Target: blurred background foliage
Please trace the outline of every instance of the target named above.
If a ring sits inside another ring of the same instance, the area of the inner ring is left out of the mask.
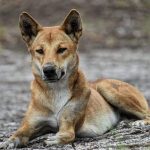
[[[136,48],[149,46],[150,38],[150,0],[0,0],[0,47],[19,50],[21,49],[24,50],[26,45],[22,42],[18,25],[18,19],[19,15],[23,10],[29,13],[41,23],[42,25],[47,26],[57,25],[61,23],[66,15],[70,9],[74,8],[78,10],[81,14],[83,21],[84,31],[80,48],[81,50],[85,50],[93,48],[115,48],[127,47],[135,49]]]

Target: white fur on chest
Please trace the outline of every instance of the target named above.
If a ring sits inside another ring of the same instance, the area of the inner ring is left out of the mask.
[[[54,129],[58,129],[59,127],[59,123],[60,115],[64,107],[67,103],[71,97],[71,93],[67,85],[68,84],[63,83],[59,84],[51,84],[49,85],[50,87],[51,92],[50,92],[52,99],[49,100],[50,104],[45,104],[47,108],[48,107],[51,110],[48,116],[44,116],[40,114],[42,113],[36,112],[31,115],[35,116],[29,121],[33,124],[37,124],[37,122],[41,122],[41,125],[43,121],[44,124],[47,124]]]
[[[53,112],[56,117],[58,114],[63,108],[67,103],[70,98],[70,94],[68,89],[64,88],[57,88],[59,89],[55,89],[54,92],[52,103],[53,108]]]
[[[62,111],[64,107],[67,103],[71,96],[70,91],[66,83],[62,83],[58,84],[54,84],[52,85],[53,84],[49,85],[52,87],[52,98],[51,102],[52,110],[52,114],[50,114],[49,119],[49,125],[54,127],[58,126],[56,127],[60,126],[58,124],[60,116],[60,112]]]

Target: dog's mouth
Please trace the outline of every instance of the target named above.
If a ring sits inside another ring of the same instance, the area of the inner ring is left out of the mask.
[[[57,82],[64,78],[65,74],[65,71],[61,71],[60,75],[58,74],[56,74],[52,76],[45,76],[44,74],[43,79],[43,80],[48,83],[52,83]]]

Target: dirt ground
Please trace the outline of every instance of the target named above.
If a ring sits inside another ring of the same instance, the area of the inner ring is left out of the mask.
[[[5,141],[18,127],[23,117],[30,99],[30,82],[33,78],[30,66],[30,57],[25,49],[25,45],[22,41],[18,25],[18,20],[19,14],[23,11],[27,11],[43,25],[49,26],[60,24],[70,9],[74,8],[78,10],[81,14],[83,22],[84,32],[80,44],[80,65],[89,80],[92,80],[100,78],[110,78],[119,79],[133,84],[141,90],[150,104],[150,52],[149,48],[150,38],[150,1],[146,0],[64,0],[39,0],[33,1],[29,0],[0,0],[0,80],[0,142]],[[134,128],[130,125],[134,120],[125,119],[119,123],[119,125],[109,132],[100,137],[88,139],[77,139],[74,143],[63,146],[58,146],[46,148],[43,145],[43,140],[48,136],[46,135],[29,142],[31,143],[25,149],[51,149],[78,150],[129,149],[133,149],[150,150],[150,126],[143,128]]]
[[[0,110],[0,142],[5,141],[18,127],[20,123],[28,104],[30,97],[29,83],[33,77],[31,73],[30,64],[30,57],[28,53],[23,53],[21,52],[3,49],[4,50],[0,50]],[[150,100],[150,53],[149,49],[143,49],[132,50],[128,49],[113,50],[105,49],[99,49],[91,50],[84,52],[80,53],[80,65],[89,80],[93,80],[99,78],[111,78],[118,79],[129,82],[139,88],[144,94],[146,98]],[[63,146],[55,146],[47,148],[43,147],[43,141],[47,135],[43,136],[32,141],[28,144],[28,149],[54,149],[75,150],[107,149],[111,148],[114,149],[118,148],[119,149],[150,149],[150,126],[143,128],[133,128],[131,125],[132,120],[124,120],[119,123],[119,125],[109,132],[101,136],[94,139],[77,139],[74,143]]]

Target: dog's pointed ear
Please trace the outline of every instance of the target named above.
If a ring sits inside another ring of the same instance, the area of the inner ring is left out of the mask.
[[[79,39],[82,34],[82,23],[81,18],[79,12],[74,9],[72,9],[67,16],[64,21],[62,25],[62,28],[69,37],[70,35],[70,37],[73,41],[78,42]]]
[[[41,24],[40,26],[28,13],[25,12],[21,13],[21,14],[19,18],[19,24],[22,36],[24,40],[27,44],[29,46],[30,46],[37,35],[41,28]]]

